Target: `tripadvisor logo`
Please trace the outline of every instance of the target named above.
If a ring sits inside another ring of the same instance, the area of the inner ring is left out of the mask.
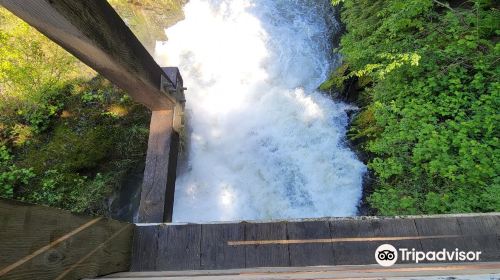
[[[482,251],[462,251],[457,248],[451,251],[444,249],[437,251],[418,251],[415,249],[399,248],[399,251],[393,246],[389,244],[383,244],[378,247],[375,252],[375,259],[380,266],[388,267],[394,265],[398,260],[418,263],[424,261],[438,261],[436,262],[445,261],[451,262],[464,261],[479,261]]]
[[[375,252],[375,258],[378,264],[385,267],[391,266],[396,263],[396,262],[398,258],[398,253],[395,247],[389,244],[383,244],[378,247]]]

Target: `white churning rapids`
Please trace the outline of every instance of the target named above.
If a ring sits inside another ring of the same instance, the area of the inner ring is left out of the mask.
[[[175,65],[180,68],[186,87],[187,142],[186,155],[178,167],[173,222],[227,221],[231,220],[297,218],[356,215],[358,203],[362,194],[362,177],[367,169],[346,145],[345,136],[348,123],[347,111],[353,108],[317,92],[316,89],[338,63],[339,56],[333,53],[331,36],[338,27],[327,0],[190,0],[184,7],[185,20],[166,30],[168,41],[156,43],[156,57],[162,65]]]

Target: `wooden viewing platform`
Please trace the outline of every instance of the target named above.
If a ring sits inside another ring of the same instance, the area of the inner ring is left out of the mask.
[[[461,263],[465,265],[479,265],[462,268],[469,273],[487,270],[493,273],[500,273],[500,213],[385,218],[372,217],[339,218],[298,221],[250,222],[207,224],[135,224],[122,223],[108,219],[78,216],[57,209],[5,200],[0,201],[0,279],[78,279],[121,272],[145,272],[144,276],[156,271],[163,271],[163,275],[188,275],[184,279],[190,279],[190,274],[202,276],[218,272],[227,275],[234,273],[249,273],[259,267],[288,268],[287,273],[303,272],[318,266],[329,266],[326,276],[347,265],[368,265],[365,269],[383,268],[375,264],[375,250],[379,245],[387,243],[396,247],[428,251],[450,250],[481,251],[479,263]],[[407,265],[406,269],[425,270],[421,264],[398,262],[397,265]],[[433,263],[446,268],[445,264]]]
[[[361,265],[376,264],[374,256],[376,248],[380,245],[387,243],[399,248],[414,248],[420,251],[438,251],[444,249],[452,251],[457,248],[464,251],[483,251],[479,258],[481,262],[500,261],[500,215],[496,214],[388,218],[366,217],[325,219],[305,221],[251,222],[216,224],[156,225],[138,225],[135,229],[131,271],[212,270],[263,267],[290,267],[332,265]]]
[[[368,279],[373,280],[377,279],[390,280],[484,280],[496,280],[500,279],[499,262],[489,262],[487,263],[449,264],[450,263],[440,264],[396,265],[387,268],[378,265],[332,266],[306,267],[248,268],[244,269],[183,271],[137,272],[132,272],[118,273],[99,278],[103,280],[107,279],[138,280],[142,279],[171,280],[188,280],[192,279],[201,280],[293,280],[330,280],[335,279],[339,280]]]
[[[119,16],[105,0],[88,1],[72,0],[38,0],[34,1],[0,0],[0,4],[24,20],[108,79],[128,92],[133,99],[152,110],[151,124],[138,219],[141,224],[124,223],[100,217],[88,217],[75,215],[63,210],[0,199],[0,279],[77,279],[100,276],[118,272],[127,272],[108,276],[112,278],[141,279],[147,278],[190,279],[196,277],[207,279],[302,279],[306,278],[329,279],[336,277],[422,275],[422,270],[430,275],[434,272],[455,270],[476,275],[480,272],[500,274],[500,213],[388,218],[370,217],[320,219],[314,220],[226,223],[212,224],[166,224],[171,220],[180,131],[185,100],[182,77],[176,67],[160,68]],[[383,269],[375,263],[375,248],[384,243],[423,251],[449,249],[447,250],[481,251],[480,263],[456,264],[400,264],[390,269]],[[273,267],[266,270],[258,267]]]

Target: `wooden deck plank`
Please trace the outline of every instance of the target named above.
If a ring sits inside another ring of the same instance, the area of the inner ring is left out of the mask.
[[[78,279],[128,270],[130,264],[130,260],[133,225],[102,218],[77,216],[59,209],[4,200],[0,200],[0,250],[2,257],[0,261],[0,279]],[[16,212],[22,215],[13,214]]]
[[[427,236],[450,235],[461,235],[462,233],[456,217],[452,217],[448,218],[427,218],[415,219],[417,229],[420,236]],[[424,251],[439,250],[445,249],[450,250],[454,250],[463,247],[463,238],[441,238],[439,239],[429,239],[421,240],[422,248]]]
[[[500,239],[499,241],[500,224],[498,224],[498,220],[491,216],[485,216],[483,217],[461,217],[457,218],[458,223],[462,234],[463,235],[461,249],[468,251],[482,251],[480,258],[481,261],[494,261],[500,259]]]
[[[139,279],[181,279],[234,280],[238,279],[245,280],[260,280],[264,279],[268,280],[301,279],[329,279],[391,279],[395,280],[410,279],[427,279],[426,276],[442,276],[430,278],[434,280],[455,279],[471,280],[474,279],[497,279],[500,275],[500,262],[493,263],[479,263],[445,264],[441,263],[429,264],[413,264],[395,265],[391,267],[384,267],[377,265],[351,266],[332,266],[298,267],[256,268],[201,271],[170,271],[118,273],[104,277],[104,279],[122,279],[126,280]],[[472,275],[476,277],[467,277]]]
[[[332,243],[306,243],[304,244],[289,244],[290,258],[290,265],[293,266],[327,265],[334,265],[333,254],[333,248]],[[287,232],[289,240],[306,239],[304,240],[321,239],[328,239],[331,235],[329,223],[328,221],[316,221],[312,222],[293,222],[287,223]]]
[[[451,217],[421,218],[344,219],[308,221],[226,224],[180,225],[162,225],[159,240],[163,245],[158,260],[163,265],[158,270],[185,270],[198,266],[202,270],[262,267],[311,266],[318,265],[353,265],[376,264],[374,253],[379,245],[390,244],[398,248],[414,249],[421,251],[463,248],[483,251],[487,257],[480,261],[499,261],[498,251],[497,216],[467,216],[463,218]],[[458,235],[455,239],[444,235]],[[373,238],[382,238],[382,240],[372,240]],[[200,242],[199,250],[195,245]],[[189,240],[195,242],[190,245]],[[399,260],[398,264],[405,264]]]
[[[107,219],[103,219],[81,234],[75,236],[64,244],[64,252],[59,261],[61,266],[67,267],[62,273],[58,275],[57,280],[66,279],[81,279],[93,274],[96,275],[106,275],[116,272],[129,270],[131,259],[133,232],[134,224],[125,224]],[[42,279],[38,273],[36,279]],[[44,263],[42,268],[46,269],[46,263]]]
[[[270,267],[289,266],[290,263],[288,245],[286,244],[275,244],[271,245],[253,245],[245,246],[246,252],[246,267]],[[287,240],[286,231],[286,223],[265,223],[261,224],[253,223],[245,224],[245,240]]]
[[[355,237],[398,237],[417,236],[418,234],[413,219],[369,219],[367,220],[343,220],[333,221],[330,223],[332,235],[332,238]],[[347,242],[339,242],[333,244],[334,258],[336,265],[342,265],[346,264],[359,265],[372,264],[376,263],[374,254],[379,245],[386,244],[390,244],[397,248],[414,248],[418,250],[421,248],[419,240],[402,240],[392,241],[369,241]]]
[[[9,244],[5,248],[1,248],[0,260],[0,264],[4,264],[13,262],[21,255],[27,255],[84,224],[91,218],[72,215],[71,213],[51,208],[25,204],[7,200],[0,203],[0,214],[1,218],[0,231],[0,240],[10,240]]]
[[[240,223],[238,224],[212,224],[202,225],[201,256],[201,269],[216,269],[245,268],[245,248],[242,246],[232,246],[228,245],[228,241],[237,240],[244,240],[245,232],[245,225]]]
[[[200,249],[201,245],[201,225],[190,224],[186,225],[159,225],[158,246],[157,269],[160,270],[195,270],[200,269],[201,255]]]
[[[480,234],[482,235],[495,234],[500,235],[500,216],[477,216],[475,217],[458,217],[457,219],[462,233],[468,235],[476,235]]]
[[[141,271],[156,270],[156,265],[158,254],[158,244],[159,226],[137,226],[134,233],[132,259],[131,271]]]

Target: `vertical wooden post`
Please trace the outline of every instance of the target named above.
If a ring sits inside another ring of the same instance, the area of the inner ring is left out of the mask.
[[[174,114],[174,110],[161,110],[152,112],[147,154],[138,217],[138,222],[145,223],[158,223],[166,221],[171,221],[173,202],[173,192],[177,162],[178,143],[179,141],[178,133],[174,131],[173,126]],[[168,203],[172,206],[167,207]]]
[[[166,83],[161,83],[161,89],[171,93],[173,97],[177,100],[176,105],[173,110],[160,110],[152,112],[145,169],[137,222],[144,223],[152,223],[171,222],[173,213],[176,173],[178,156],[180,144],[180,132],[183,126],[183,115],[185,99],[184,94],[183,80],[177,67],[163,67],[162,69],[168,79]]]

